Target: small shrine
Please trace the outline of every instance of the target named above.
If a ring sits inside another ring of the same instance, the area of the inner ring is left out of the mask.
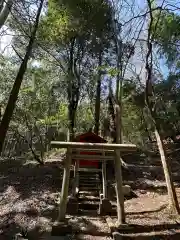
[[[84,151],[80,151],[79,154],[84,156],[87,155],[92,156],[93,154],[93,160],[86,161],[88,160],[85,159],[80,159],[79,162],[79,168],[96,168],[98,169],[100,165],[99,164],[99,156],[98,158],[99,153],[100,152],[95,149],[92,151],[88,151],[90,150]],[[107,141],[94,133],[90,131],[83,134],[79,134],[81,135],[76,136],[75,141],[78,142],[96,143],[107,143]],[[94,155],[97,155],[97,159],[95,159]]]

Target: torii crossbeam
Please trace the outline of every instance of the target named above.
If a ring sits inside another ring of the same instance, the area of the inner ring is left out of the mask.
[[[122,217],[122,213],[124,212],[124,202],[120,201],[125,198],[122,196],[123,192],[122,180],[121,167],[120,153],[127,152],[131,152],[136,150],[136,145],[132,144],[122,144],[100,143],[90,143],[74,142],[70,142],[52,141],[51,144],[52,148],[66,148],[67,152],[64,170],[62,186],[60,202],[59,207],[59,214],[58,221],[64,221],[65,219],[67,204],[68,193],[69,187],[70,169],[72,157],[72,150],[75,149],[81,149],[85,150],[94,149],[98,149],[104,151],[108,150],[112,150],[115,152],[114,156],[116,172],[117,173],[116,176],[117,208],[117,212],[118,218],[120,221],[118,222],[124,223],[124,217]]]

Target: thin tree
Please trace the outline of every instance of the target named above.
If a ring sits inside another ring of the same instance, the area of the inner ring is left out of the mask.
[[[122,47],[122,41],[118,39],[118,35],[119,33],[117,30],[116,21],[115,23],[115,44],[117,60],[117,69],[116,86],[115,101],[116,99],[115,109],[116,123],[115,121],[116,135],[116,143],[118,144],[122,144],[122,93],[122,86],[123,82],[122,67],[123,56]],[[123,189],[122,168],[122,160],[120,155],[120,151],[116,151],[115,166],[116,185],[117,205],[118,220],[117,224],[121,224],[125,223],[125,217],[124,200]]]
[[[98,69],[99,67],[98,72],[97,79],[96,92],[95,109],[95,124],[94,131],[96,135],[97,133],[97,136],[99,132],[100,120],[100,107],[101,91],[101,82],[102,72],[101,68],[102,64],[102,54],[103,52],[102,45],[101,43],[99,47],[98,60]]]
[[[150,98],[151,95],[154,99],[155,97],[155,93],[153,89],[152,77],[153,75],[153,60],[152,49],[153,33],[152,28],[154,19],[153,18],[151,0],[147,0],[148,5],[149,9],[150,20],[149,24],[147,41],[147,45],[146,66],[147,76],[146,83],[145,100],[149,113],[149,115],[153,125],[157,143],[161,159],[165,177],[166,182],[167,186],[169,201],[169,206],[172,207],[172,210],[177,213],[180,213],[180,211],[176,193],[175,188],[173,183],[172,174],[166,152],[163,142],[163,139],[160,132],[160,125],[158,121],[157,122],[156,104]]]
[[[8,102],[0,125],[0,152],[1,154],[2,150],[4,142],[9,126],[15,107],[22,81],[27,68],[27,64],[32,52],[33,46],[38,28],[40,17],[43,5],[44,0],[41,0],[38,8],[36,17],[33,30],[29,40],[29,44],[28,44],[26,53],[23,59],[16,77],[14,84],[12,88]]]

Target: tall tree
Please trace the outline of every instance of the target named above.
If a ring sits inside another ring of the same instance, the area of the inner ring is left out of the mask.
[[[98,60],[98,69],[96,90],[95,107],[95,122],[94,131],[98,136],[100,124],[100,109],[101,93],[101,84],[102,72],[101,68],[102,66],[102,62],[103,52],[102,45],[101,43],[99,47]]]
[[[90,67],[87,72],[84,70],[91,66],[90,59],[93,61],[94,53],[101,51],[96,47],[100,45],[102,33],[106,32],[107,33],[110,28],[111,20],[111,7],[110,3],[103,0],[99,0],[94,2],[87,0],[85,4],[83,0],[72,1],[62,1],[61,6],[56,0],[50,0],[49,5],[48,13],[44,20],[46,23],[45,37],[46,39],[51,38],[50,41],[54,43],[54,46],[57,50],[56,56],[58,56],[58,60],[61,66],[61,71],[63,71],[64,76],[67,81],[65,81],[67,92],[69,119],[69,130],[73,139],[74,132],[76,113],[81,92],[87,81],[87,74],[90,74]],[[97,93],[98,99],[96,102],[96,117],[99,125],[99,99],[101,87],[101,76],[99,74],[97,86]],[[51,33],[47,36],[47,27]],[[95,57],[97,60],[97,55]],[[100,73],[100,70],[97,71]]]
[[[44,0],[41,0],[39,5],[38,8],[36,18],[34,23],[34,27],[29,40],[29,44],[28,44],[26,53],[23,59],[18,72],[12,88],[8,102],[0,125],[0,151],[1,153],[4,142],[12,116],[16,105],[16,100],[17,102],[19,92],[23,78],[27,68],[27,64],[29,59],[31,55],[32,50],[38,28],[40,17],[43,5]]]

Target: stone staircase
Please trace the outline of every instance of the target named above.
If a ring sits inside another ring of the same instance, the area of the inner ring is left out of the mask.
[[[99,197],[101,191],[102,185],[101,187],[101,182],[99,174],[97,171],[92,171],[92,168],[91,171],[79,171],[79,190],[78,199],[79,205],[78,210],[79,208],[79,214],[84,215],[93,215],[91,214],[97,215],[97,211],[99,207],[100,198]]]
[[[101,183],[100,178],[98,172],[81,171],[79,173],[79,191],[80,193],[84,191],[87,192],[92,192],[99,193],[100,190],[101,192]]]

